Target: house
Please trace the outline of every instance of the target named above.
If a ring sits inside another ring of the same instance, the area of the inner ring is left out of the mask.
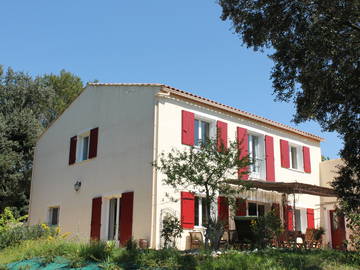
[[[343,248],[345,240],[349,241],[350,231],[346,226],[346,222],[344,216],[338,215],[336,211],[337,205],[337,197],[321,197],[321,226],[325,231],[324,244],[329,247],[336,248]],[[331,183],[338,174],[338,167],[343,165],[343,161],[340,159],[335,159],[331,160],[325,160],[320,163],[320,185],[324,187],[330,187]]]
[[[157,248],[161,246],[160,232],[164,215],[169,212],[180,218],[185,232],[177,244],[181,250],[189,247],[189,231],[202,231],[206,217],[203,212],[202,194],[191,193],[187,190],[174,190],[162,183],[163,176],[150,165],[161,152],[167,152],[174,148],[182,149],[198,144],[199,140],[216,135],[217,130],[221,131],[220,139],[225,145],[230,140],[243,140],[242,151],[247,152],[256,161],[247,180],[255,179],[267,182],[296,182],[320,186],[319,165],[321,161],[320,143],[323,139],[317,136],[238,109],[161,84],[115,84],[93,83],[88,85],[82,93],[40,137],[35,150],[30,205],[30,225],[44,222],[61,227],[63,231],[70,232],[80,239],[118,240],[123,244],[131,238],[148,242],[150,247]],[[287,229],[304,231],[320,224],[320,197],[306,194],[298,194],[284,198],[281,193],[263,190],[245,192],[242,197],[246,198],[237,216],[258,216],[275,207],[284,221]],[[218,205],[213,206],[221,216],[229,217],[229,210],[220,196]],[[179,200],[168,201],[167,193]],[[295,213],[293,208],[294,200],[296,204]],[[230,219],[230,226],[235,226]]]

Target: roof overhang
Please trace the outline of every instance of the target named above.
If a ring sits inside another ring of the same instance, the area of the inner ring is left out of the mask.
[[[286,194],[306,194],[324,197],[335,197],[337,196],[334,189],[313,185],[296,182],[269,182],[257,180],[247,180],[249,181],[234,179],[230,179],[225,182],[230,184],[237,185],[241,185],[250,188],[260,189],[269,191],[273,191]]]

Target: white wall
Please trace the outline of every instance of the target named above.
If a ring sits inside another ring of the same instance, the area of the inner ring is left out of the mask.
[[[47,222],[48,206],[60,206],[60,216],[59,220],[62,230],[84,239],[89,239],[90,233],[91,205],[93,196],[109,196],[128,191],[134,191],[134,201],[133,234],[136,239],[144,238],[149,240],[151,228],[152,182],[152,170],[151,163],[153,159],[154,93],[160,89],[156,87],[139,87],[131,86],[111,87],[89,86],[81,95],[46,132],[39,140],[36,147],[31,192],[30,215],[30,224]],[[69,166],[68,163],[70,138],[83,131],[99,126],[98,152],[96,158]],[[78,179],[83,183],[80,192],[75,192],[73,185]]]
[[[159,98],[159,116],[158,149],[159,153],[164,152],[168,152],[173,148],[182,149],[188,147],[181,144],[181,110],[185,110],[193,112],[206,118],[214,120],[215,124],[217,119],[228,123],[228,139],[234,141],[236,138],[236,127],[245,127],[248,131],[273,136],[274,140],[275,176],[277,182],[299,182],[316,185],[319,185],[319,164],[321,160],[320,143],[286,131],[278,129],[256,122],[222,113],[209,108],[180,100],[179,99],[162,97],[164,98]],[[302,146],[309,146],[311,155],[311,172],[310,174],[281,167],[280,150],[280,139],[284,139]],[[157,220],[156,224],[160,224],[160,215],[161,209],[171,208],[175,210],[180,219],[180,201],[176,202],[169,202],[165,195],[167,193],[173,195],[174,198],[180,199],[180,193],[162,184],[163,175],[158,174],[157,181],[158,190],[157,199]],[[296,195],[296,206],[300,208],[315,208],[315,224],[319,225],[319,210],[320,198],[316,196],[306,195]],[[262,192],[263,196],[258,194],[252,197],[248,194],[245,195],[251,200],[255,196],[259,200],[265,200],[266,196],[272,200],[281,201],[281,194],[265,195],[270,193]],[[158,247],[160,242],[159,228],[157,228],[156,243]],[[185,248],[186,243],[182,240],[179,244],[180,248]],[[188,235],[188,230],[185,230],[183,239]],[[292,196],[289,196],[291,205],[292,205]]]

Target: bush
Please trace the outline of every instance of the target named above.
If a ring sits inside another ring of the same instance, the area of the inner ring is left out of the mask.
[[[176,216],[168,215],[164,218],[163,223],[163,227],[161,231],[161,235],[164,239],[164,247],[167,248],[171,245],[173,247],[175,247],[176,241],[177,238],[181,237],[181,235],[183,231],[183,229],[179,220]]]
[[[3,230],[0,234],[0,249],[18,244],[22,241],[27,240],[33,240],[41,238],[51,237],[55,237],[59,235],[59,229],[56,227],[49,227],[44,224],[39,225],[29,226],[25,224],[17,224],[17,225]]]

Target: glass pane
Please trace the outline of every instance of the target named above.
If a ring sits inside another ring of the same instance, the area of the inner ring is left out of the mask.
[[[248,203],[248,215],[251,216],[257,216],[257,207],[256,203]]]
[[[108,236],[108,240],[113,240],[115,239],[116,229],[117,211],[117,199],[115,198],[109,200],[109,219]]]
[[[199,226],[199,197],[195,197],[195,226]]]
[[[258,215],[260,216],[264,216],[265,212],[265,206],[263,205],[258,205]]]
[[[202,142],[206,142],[207,139],[209,139],[209,123],[204,121],[201,121],[201,138]]]
[[[89,137],[87,136],[88,137],[84,137],[83,140],[83,151],[82,160],[84,160],[88,159],[88,149],[89,141]]]
[[[50,224],[53,225],[58,225],[58,218],[59,208],[51,208],[51,220]]]
[[[194,144],[196,145],[200,145],[199,130],[199,120],[196,120],[195,118],[194,125]]]
[[[202,198],[202,224],[203,226],[207,224],[208,222],[207,210],[206,199],[204,198]]]
[[[295,212],[296,229],[296,231],[301,231],[301,213],[299,209],[296,209]]]
[[[292,167],[293,169],[297,169],[298,168],[297,163],[297,151],[296,147],[291,147],[291,151]]]

